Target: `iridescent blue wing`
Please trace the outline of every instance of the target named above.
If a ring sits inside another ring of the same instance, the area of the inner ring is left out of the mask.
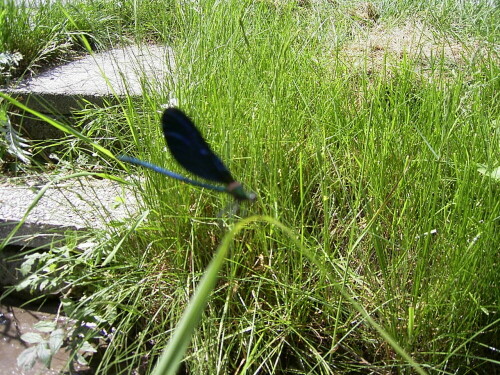
[[[198,176],[208,180],[218,182],[226,185],[235,182],[229,171],[218,157],[210,148],[197,129],[192,121],[180,110],[176,108],[169,108],[164,111],[162,118],[162,123],[163,131],[169,150],[180,165],[190,172]]]

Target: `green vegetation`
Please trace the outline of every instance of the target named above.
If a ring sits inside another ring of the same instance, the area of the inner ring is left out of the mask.
[[[192,374],[267,373],[329,374],[372,373],[417,373],[405,354],[430,373],[490,374],[499,363],[500,337],[499,301],[500,189],[497,171],[500,165],[500,123],[499,10],[488,2],[410,1],[361,3],[318,1],[261,1],[197,2],[92,2],[60,6],[61,14],[72,13],[72,32],[89,40],[123,41],[116,34],[135,40],[169,42],[175,52],[177,71],[165,91],[123,102],[107,110],[87,110],[84,114],[89,126],[77,137],[91,160],[108,166],[111,174],[123,175],[114,160],[90,143],[114,137],[104,145],[115,153],[128,153],[177,171],[177,165],[165,151],[157,111],[173,94],[238,179],[260,196],[255,204],[242,207],[246,216],[256,215],[232,232],[239,219],[221,214],[231,198],[185,185],[147,170],[132,170],[145,178],[133,179],[135,192],[142,198],[138,216],[126,222],[112,222],[105,231],[86,234],[88,247],[78,249],[76,234],[44,254],[30,255],[30,264],[38,264],[38,270],[23,286],[35,288],[61,288],[65,310],[74,319],[97,324],[97,329],[83,332],[90,339],[102,329],[113,333],[94,364],[98,373],[151,372],[216,251],[227,255],[205,309],[198,300],[199,326],[194,319],[189,329],[194,331],[182,365]],[[28,56],[5,31],[1,33],[0,45]],[[92,23],[77,20],[74,10],[96,14]],[[61,155],[77,160],[72,139]]]
[[[175,28],[173,24],[175,20],[168,12],[175,5],[159,0],[138,2],[134,1],[79,0],[66,2],[56,1],[14,0],[4,0],[0,6],[0,51],[5,57],[0,56],[0,83],[28,73],[37,72],[41,68],[66,61],[70,58],[86,52],[90,48],[97,51],[107,49],[110,45],[129,44],[134,41],[141,42],[170,41],[176,34],[166,32]]]

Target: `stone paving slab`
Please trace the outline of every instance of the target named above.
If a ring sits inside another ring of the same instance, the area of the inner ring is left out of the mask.
[[[126,96],[141,96],[145,90],[149,92],[169,92],[169,86],[173,81],[174,60],[171,48],[167,46],[149,45],[139,46],[133,45],[87,56],[78,60],[56,67],[30,79],[20,82],[18,86],[2,89],[10,95],[18,97],[30,107],[43,113],[70,114],[72,110],[82,108],[87,101],[101,106],[107,101]]]
[[[62,234],[66,230],[79,230],[87,228],[102,228],[107,222],[125,220],[136,212],[137,204],[135,196],[124,186],[109,180],[101,180],[93,178],[80,178],[62,182],[49,188],[39,202],[30,212],[15,237],[10,243],[21,246],[38,247],[47,247],[53,241],[63,238]],[[27,178],[21,183],[5,182],[0,185],[0,240],[6,238],[10,232],[23,218],[38,193],[48,181],[34,180],[30,183]]]
[[[126,96],[141,96],[145,91],[154,92],[170,92],[169,87],[173,81],[172,74],[174,67],[173,52],[169,46],[147,45],[140,46],[134,45],[88,56],[79,60],[57,67],[21,83],[16,87],[3,90],[25,102],[29,106],[41,112],[50,113],[53,117],[69,115],[72,110],[84,105],[85,100],[104,105],[106,100]],[[49,189],[43,199],[33,210],[17,234],[22,237],[16,243],[33,247],[44,246],[52,240],[61,237],[60,233],[65,229],[75,229],[92,227],[111,214],[120,217],[123,213],[118,213],[116,200],[117,192],[110,181],[100,181],[94,180],[68,189],[69,183]],[[12,184],[0,183],[0,238],[4,238],[21,219],[41,187],[33,183],[25,184]],[[31,121],[23,121],[23,128],[35,138],[49,138],[56,137],[53,127],[41,121]]]

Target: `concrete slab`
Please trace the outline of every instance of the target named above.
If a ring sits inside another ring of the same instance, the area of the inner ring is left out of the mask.
[[[79,230],[87,228],[101,228],[111,221],[125,220],[129,217],[133,216],[137,209],[137,202],[135,197],[132,193],[120,184],[107,180],[100,180],[93,178],[82,178],[70,180],[56,184],[48,189],[38,203],[29,213],[10,244],[33,247],[48,247],[53,241],[62,240],[65,230]],[[34,182],[27,179],[19,182],[9,181],[3,182],[0,186],[0,241],[7,237],[13,228],[22,221],[38,193],[47,182],[37,177]]]
[[[78,60],[56,67],[30,79],[20,82],[17,87],[4,88],[3,91],[22,100],[30,107],[40,112],[63,115],[70,114],[72,110],[82,108],[86,101],[99,105],[107,101],[126,96],[140,96],[145,92],[170,92],[173,80],[174,60],[172,49],[166,46],[150,45],[141,46],[133,45],[87,56]]]

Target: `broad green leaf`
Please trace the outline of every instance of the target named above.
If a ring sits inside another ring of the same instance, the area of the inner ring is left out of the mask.
[[[26,333],[21,336],[21,340],[22,340],[27,343],[33,344],[43,342],[45,341],[43,337],[38,333],[34,332],[28,332],[30,333]]]
[[[80,350],[89,353],[94,353],[98,351],[87,341],[86,340],[80,348]]]
[[[52,356],[51,352],[46,343],[41,343],[36,346],[37,350],[37,355],[40,360],[48,368],[50,368],[50,364],[51,362]]]
[[[88,363],[86,359],[79,353],[76,353],[76,356],[78,364],[83,365],[81,366],[85,366],[89,364]]]
[[[35,365],[37,357],[37,348],[34,346],[24,350],[17,358],[17,365],[26,371],[30,370]]]
[[[56,323],[52,321],[48,320],[44,321],[41,321],[36,323],[33,327],[39,331],[49,333],[55,330],[56,328]]]
[[[50,337],[48,343],[52,354],[55,354],[61,347],[64,341],[65,335],[65,333],[63,329],[60,328],[55,330],[50,334]]]

